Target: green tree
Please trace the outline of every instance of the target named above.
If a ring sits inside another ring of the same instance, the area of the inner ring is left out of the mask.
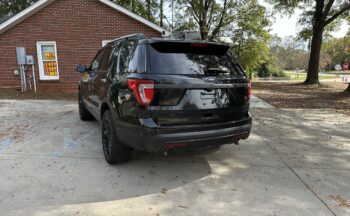
[[[285,74],[282,69],[278,66],[270,59],[267,60],[267,61],[260,65],[257,69],[257,73],[258,77],[266,77],[270,76],[283,77],[285,76]]]
[[[335,65],[343,65],[343,63],[347,63],[350,59],[350,35],[342,38],[332,38],[325,41],[322,47],[322,51],[327,52],[331,59],[331,63],[326,67],[329,69],[334,69]]]
[[[220,37],[223,32],[223,29],[232,23],[235,19],[237,10],[239,6],[243,5],[244,0],[221,0],[223,1],[215,0],[180,0],[180,3],[184,8],[187,14],[191,14],[198,26],[201,36],[202,40],[212,40]]]
[[[155,18],[156,11],[158,10],[158,5],[156,1],[152,0],[110,0],[113,2],[133,12],[138,15],[143,17],[149,20],[149,21],[156,22],[158,25],[159,21]]]
[[[304,10],[304,15],[311,15],[312,19],[310,24],[312,28],[311,45],[311,49],[308,67],[307,77],[304,83],[307,84],[318,84],[319,82],[318,71],[319,67],[320,53],[324,34],[325,28],[337,20],[347,18],[349,17],[350,5],[350,0],[302,0],[304,1],[296,0],[268,0],[273,4],[275,8],[281,11],[292,13],[296,8],[300,8]]]
[[[333,38],[325,42],[322,48],[324,52],[328,53],[331,59],[331,63],[328,65],[328,69],[334,69],[335,65],[343,65],[343,63],[349,63],[350,59],[350,31],[349,34],[346,36],[342,38]],[[350,83],[345,91],[346,92],[350,93]]]
[[[8,15],[14,15],[18,13],[26,8],[38,0],[1,0],[0,3],[0,17],[2,17]]]
[[[235,21],[228,26],[232,33],[231,39],[233,43],[231,51],[237,58],[244,68],[248,71],[256,70],[258,66],[267,61],[269,57],[269,49],[268,44],[271,37],[267,28],[269,27],[270,23],[266,11],[265,7],[259,5],[257,0],[252,0],[241,6],[238,10]]]

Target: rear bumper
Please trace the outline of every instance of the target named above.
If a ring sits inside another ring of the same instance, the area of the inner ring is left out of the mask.
[[[121,142],[128,146],[138,150],[153,152],[157,152],[166,149],[180,147],[201,148],[217,146],[225,144],[231,144],[236,141],[248,138],[251,130],[252,120],[250,114],[245,118],[238,121],[229,122],[206,125],[198,125],[194,126],[188,125],[182,127],[176,126],[172,127],[152,128],[148,128],[144,126],[137,126],[117,127],[117,134]]]

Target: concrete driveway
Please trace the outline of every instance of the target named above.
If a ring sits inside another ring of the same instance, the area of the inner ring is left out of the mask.
[[[325,110],[284,110],[273,108],[254,98],[252,112],[254,119],[254,128],[250,139],[241,142],[239,146],[227,145],[216,151],[178,151],[166,156],[135,152],[131,161],[123,165],[111,166],[104,161],[100,139],[100,125],[95,121],[83,122],[78,119],[76,102],[67,101],[0,101],[0,196],[0,215],[178,215],[343,215],[350,215],[350,117]]]

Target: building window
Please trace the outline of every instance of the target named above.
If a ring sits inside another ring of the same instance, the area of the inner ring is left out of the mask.
[[[58,80],[59,78],[58,64],[57,53],[56,42],[37,42],[38,62],[40,80]]]

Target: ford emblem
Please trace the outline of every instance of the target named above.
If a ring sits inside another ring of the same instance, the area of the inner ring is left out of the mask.
[[[215,77],[205,77],[204,80],[206,82],[216,82],[217,78]]]

